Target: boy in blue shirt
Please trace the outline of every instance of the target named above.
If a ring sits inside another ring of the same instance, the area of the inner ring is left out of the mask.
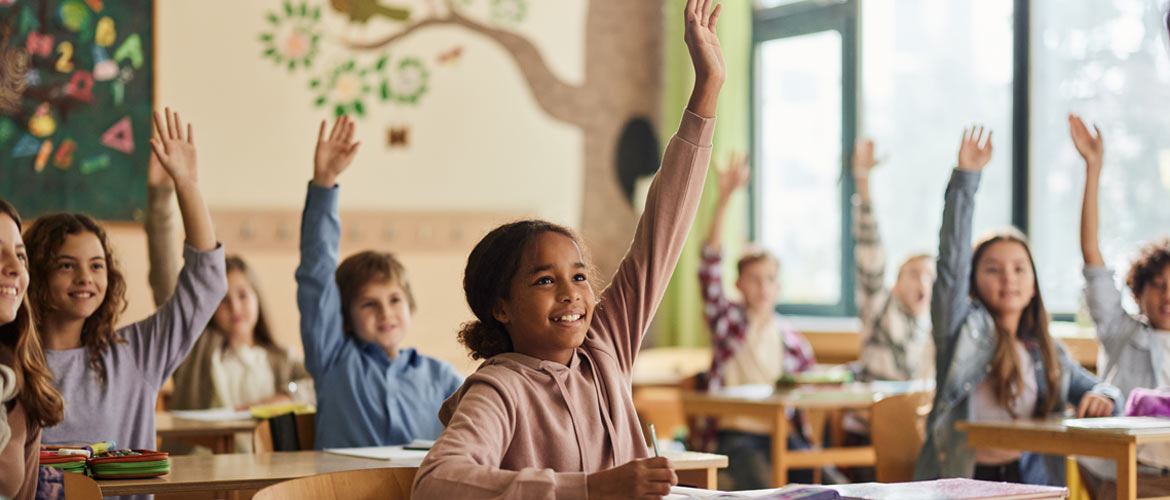
[[[350,256],[338,265],[341,228],[338,210],[339,189],[335,179],[351,164],[359,144],[353,141],[354,123],[342,115],[326,137],[326,123],[322,121],[314,161],[314,176],[309,186],[302,219],[300,250],[302,259],[296,271],[297,295],[306,367],[313,378],[317,393],[316,448],[398,445],[417,439],[435,440],[444,428],[436,416],[443,401],[460,387],[463,381],[450,364],[421,354],[411,348],[398,348],[408,330],[415,305],[404,267],[392,254],[367,250]]]

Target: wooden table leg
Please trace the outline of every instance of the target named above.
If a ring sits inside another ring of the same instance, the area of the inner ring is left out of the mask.
[[[676,471],[680,485],[703,489],[716,489],[717,481],[717,469],[713,467],[712,468],[685,470]]]
[[[1120,499],[1137,500],[1137,495],[1136,474],[1137,470],[1136,465],[1136,444],[1130,443],[1120,450],[1115,459],[1117,463],[1117,494],[1116,498]]]
[[[787,439],[789,428],[789,424],[785,407],[780,406],[774,415],[771,458],[773,467],[773,487],[780,487],[786,484],[788,468],[786,463]]]

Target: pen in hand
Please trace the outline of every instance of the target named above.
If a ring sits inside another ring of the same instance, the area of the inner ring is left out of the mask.
[[[651,423],[649,426],[650,435],[655,457],[661,456],[658,444],[657,436],[654,425]]]

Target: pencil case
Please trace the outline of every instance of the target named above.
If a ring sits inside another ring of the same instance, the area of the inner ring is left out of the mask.
[[[80,455],[58,455],[56,451],[45,450],[40,451],[40,465],[52,467],[59,469],[66,472],[70,472],[88,475],[87,464],[87,457]]]
[[[87,464],[94,478],[103,479],[128,479],[156,477],[170,473],[169,453],[146,450],[116,450],[88,459]]]

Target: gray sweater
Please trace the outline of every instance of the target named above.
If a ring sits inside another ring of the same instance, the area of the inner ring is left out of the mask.
[[[203,253],[188,246],[184,248],[184,263],[173,295],[152,316],[117,330],[117,335],[126,341],[111,343],[103,354],[108,382],[103,386],[90,368],[85,348],[45,351],[49,368],[53,373],[54,383],[63,395],[65,403],[64,420],[56,426],[43,429],[43,441],[47,444],[86,443],[113,440],[119,448],[156,449],[155,406],[160,387],[184,359],[213,315],[227,289],[223,247]]]

